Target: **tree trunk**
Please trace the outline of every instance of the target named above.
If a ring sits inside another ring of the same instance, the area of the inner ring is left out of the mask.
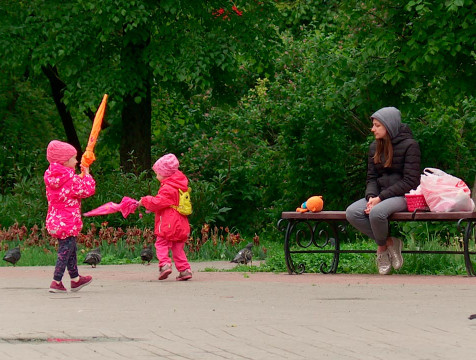
[[[150,85],[147,85],[146,99],[142,98],[142,101],[138,104],[134,101],[135,95],[129,95],[124,98],[124,107],[122,113],[122,131],[120,151],[120,165],[125,172],[133,172],[137,174],[144,170],[151,169],[151,92]]]
[[[122,120],[120,151],[120,165],[124,172],[132,172],[137,174],[144,170],[150,169],[151,163],[151,71],[146,59],[145,51],[150,42],[150,37],[149,28],[138,28],[135,30],[133,35],[124,31],[124,43],[121,56],[122,68],[123,72],[127,74],[128,80],[133,85],[132,89],[125,96],[123,101]]]
[[[50,83],[53,98],[60,116],[66,134],[67,142],[75,147],[77,151],[77,158],[80,162],[83,153],[74,125],[72,117],[70,112],[66,108],[66,107],[62,101],[63,96],[63,92],[67,85],[59,78],[57,68],[49,65],[42,67],[42,71],[48,79]]]

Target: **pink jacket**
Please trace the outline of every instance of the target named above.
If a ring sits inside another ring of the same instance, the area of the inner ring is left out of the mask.
[[[179,204],[179,189],[186,191],[188,187],[188,179],[181,171],[177,170],[173,175],[162,180],[157,196],[146,196],[141,198],[141,203],[146,209],[155,213],[155,234],[160,237],[170,241],[187,241],[190,231],[190,227],[188,218],[169,206]]]
[[[94,195],[95,191],[95,182],[91,175],[86,175],[82,178],[75,174],[74,170],[57,163],[52,163],[45,172],[44,179],[46,187],[46,194],[48,202],[48,211],[46,219],[46,227],[50,235],[59,239],[63,239],[72,236],[76,236],[80,233],[82,228],[81,211],[81,199]]]

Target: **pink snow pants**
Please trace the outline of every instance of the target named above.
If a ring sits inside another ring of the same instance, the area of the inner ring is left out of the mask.
[[[171,250],[176,269],[180,272],[190,269],[190,265],[188,261],[184,250],[185,242],[177,241],[171,241],[164,239],[158,236],[155,244],[156,250],[156,254],[159,261],[159,268],[167,264],[171,264],[171,260],[169,256],[169,250]]]

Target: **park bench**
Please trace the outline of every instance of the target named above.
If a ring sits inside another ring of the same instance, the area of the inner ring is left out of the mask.
[[[346,228],[348,224],[345,215],[345,211],[323,211],[319,212],[282,212],[281,218],[278,223],[278,229],[285,232],[284,241],[284,250],[287,269],[289,274],[299,274],[305,271],[304,263],[295,264],[293,260],[293,254],[324,253],[331,255],[332,261],[329,266],[324,262],[320,264],[320,271],[324,273],[336,273],[340,254],[351,253],[375,253],[376,249],[370,250],[341,249],[340,244],[341,239],[346,237]],[[476,276],[471,259],[476,253],[475,225],[476,217],[476,212],[416,212],[397,212],[389,218],[391,224],[395,222],[425,221],[438,222],[454,222],[463,233],[462,250],[449,251],[441,250],[402,250],[402,253],[441,254],[459,254],[463,255],[468,276]]]

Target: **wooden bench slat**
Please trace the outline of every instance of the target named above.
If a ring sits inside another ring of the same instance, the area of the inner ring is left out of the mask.
[[[474,212],[417,212],[414,217],[412,212],[398,212],[393,214],[389,219],[395,221],[407,221],[416,220],[429,221],[433,220],[438,221],[446,221],[444,220],[453,221],[463,219],[476,219],[476,211]],[[311,212],[302,213],[289,211],[291,212],[282,212],[281,219],[300,219],[325,220],[346,221],[345,211],[323,211],[315,213]]]

